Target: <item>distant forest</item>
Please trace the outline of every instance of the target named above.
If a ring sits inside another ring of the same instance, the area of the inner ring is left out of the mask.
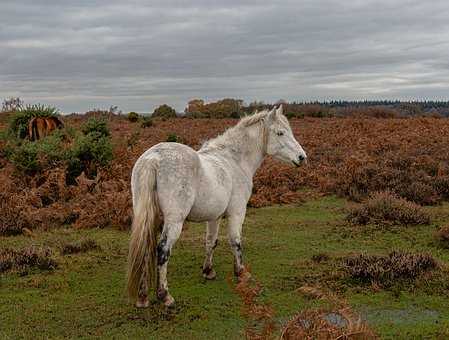
[[[206,102],[201,99],[190,100],[183,112],[177,113],[173,108],[166,104],[158,106],[151,115],[157,117],[173,118],[178,116],[194,118],[238,118],[265,109],[270,109],[283,103],[285,115],[290,118],[314,117],[318,118],[333,117],[363,117],[386,118],[417,117],[449,117],[449,101],[436,101],[432,100],[416,101],[384,100],[374,100],[352,101],[343,100],[321,101],[298,101],[288,102],[284,100],[280,100],[274,103],[269,103],[258,101],[247,103],[240,99],[226,98],[213,102]],[[19,98],[4,99],[2,107],[2,112],[10,112],[25,109],[24,101]],[[106,114],[120,115],[124,113],[115,106],[111,106],[109,110],[94,109],[85,113],[89,115],[99,113]],[[131,115],[138,115],[134,111]]]
[[[200,99],[190,100],[184,112],[185,116],[201,118],[237,118],[243,115],[250,114],[258,110],[265,109],[269,109],[276,105],[283,104],[284,108],[284,113],[289,117],[307,117],[362,116],[381,118],[387,118],[417,116],[449,117],[449,101],[415,101],[381,100],[349,101],[339,100],[319,102],[320,101],[306,102],[289,102],[281,100],[275,103],[253,102],[246,105],[243,100],[228,98],[214,102],[206,103]]]

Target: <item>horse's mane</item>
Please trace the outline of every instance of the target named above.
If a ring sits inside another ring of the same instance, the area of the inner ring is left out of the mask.
[[[228,129],[222,134],[205,142],[200,149],[200,151],[205,152],[218,149],[222,149],[227,146],[231,146],[235,144],[244,142],[245,135],[248,127],[252,126],[262,121],[262,119],[266,117],[269,112],[268,110],[262,110],[264,111],[257,112],[251,115],[241,118],[239,122],[234,126]]]

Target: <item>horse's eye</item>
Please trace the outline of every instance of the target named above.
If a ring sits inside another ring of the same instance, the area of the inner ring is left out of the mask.
[[[284,134],[284,132],[280,131],[278,131],[277,134],[279,136],[283,136]]]

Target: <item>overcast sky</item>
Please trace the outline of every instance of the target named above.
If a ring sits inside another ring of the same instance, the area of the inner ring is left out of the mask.
[[[124,111],[150,112],[158,105],[166,103],[182,111],[190,98],[202,98],[208,101],[226,97],[240,98],[246,101],[357,99],[449,99],[449,0],[415,1],[397,0],[381,1],[359,0],[262,1],[212,0],[179,1],[107,0],[27,0],[4,1],[0,2],[0,93],[1,97],[20,96],[28,103],[46,103],[55,105],[64,112],[78,112],[115,105]]]

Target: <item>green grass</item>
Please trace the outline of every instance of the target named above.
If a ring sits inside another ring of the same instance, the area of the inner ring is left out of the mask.
[[[0,237],[0,249],[8,247],[19,248],[32,244],[52,247],[60,266],[53,272],[34,271],[25,277],[13,272],[0,274],[0,338],[90,338],[94,337],[124,339],[134,338],[161,339],[242,339],[246,322],[241,313],[241,301],[228,280],[232,272],[232,258],[226,237],[226,224],[220,232],[219,244],[214,257],[215,269],[218,275],[216,281],[205,281],[201,275],[205,227],[200,224],[187,224],[174,250],[169,265],[169,288],[176,301],[174,310],[167,310],[154,300],[147,310],[137,310],[127,300],[125,293],[125,268],[129,233],[112,229],[77,230],[70,228],[46,232],[36,232],[34,237],[19,236],[11,237]],[[300,310],[318,305],[316,301],[307,300],[294,290],[307,283],[332,288],[366,319],[383,338],[403,339],[444,336],[449,330],[449,306],[448,291],[427,289],[425,285],[413,288],[405,285],[394,290],[374,290],[370,287],[353,285],[343,281],[332,281],[329,276],[341,256],[360,252],[385,254],[394,249],[429,252],[442,263],[449,264],[449,251],[437,247],[432,235],[437,225],[449,220],[449,204],[429,209],[435,217],[435,223],[429,226],[380,228],[375,226],[360,227],[347,225],[344,221],[345,201],[334,197],[326,197],[297,206],[278,206],[249,210],[243,230],[245,260],[250,266],[252,274],[264,287],[259,300],[271,305],[275,310],[277,323],[281,324]],[[62,243],[87,238],[94,239],[101,248],[84,253],[62,256],[59,251]],[[318,265],[311,260],[312,255],[325,252],[332,260]]]

